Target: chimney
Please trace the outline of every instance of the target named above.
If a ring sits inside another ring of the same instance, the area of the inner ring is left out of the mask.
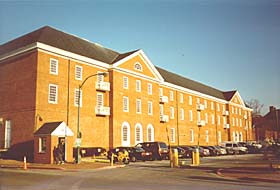
[[[277,109],[273,106],[269,106],[269,111],[272,112],[276,110]]]

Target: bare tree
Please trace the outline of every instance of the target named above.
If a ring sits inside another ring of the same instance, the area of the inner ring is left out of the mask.
[[[254,117],[260,115],[261,115],[262,107],[263,109],[264,104],[262,104],[258,101],[260,100],[254,99],[250,99],[252,100],[246,101],[247,106],[249,106],[252,110],[253,108],[252,116]]]

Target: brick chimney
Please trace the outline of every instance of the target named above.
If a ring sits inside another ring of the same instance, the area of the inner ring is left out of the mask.
[[[273,112],[277,109],[273,106],[269,106],[269,111],[271,112]]]

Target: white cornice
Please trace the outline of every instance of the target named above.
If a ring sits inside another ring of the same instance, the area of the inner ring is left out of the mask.
[[[150,70],[156,77],[159,81],[163,81],[163,79],[162,77],[155,67],[145,54],[142,50],[139,50],[126,57],[113,64],[112,68],[116,69],[116,68],[120,69],[120,67],[119,66],[125,62],[129,60],[138,55],[140,55],[140,57]],[[123,71],[130,72],[134,74],[137,73],[129,70],[127,70],[123,69]],[[139,75],[138,72],[137,74]]]

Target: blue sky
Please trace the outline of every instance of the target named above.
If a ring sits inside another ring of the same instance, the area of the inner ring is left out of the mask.
[[[231,90],[238,90],[244,100],[257,99],[265,105],[263,112],[267,113],[269,104],[280,108],[280,0],[155,0],[151,1],[147,0],[138,1],[128,0],[110,0],[96,1],[92,0],[68,1],[6,1],[0,0],[0,44],[1,44],[46,25],[48,25],[97,43],[119,52],[126,52],[142,48],[153,64],[178,74],[224,91]]]

